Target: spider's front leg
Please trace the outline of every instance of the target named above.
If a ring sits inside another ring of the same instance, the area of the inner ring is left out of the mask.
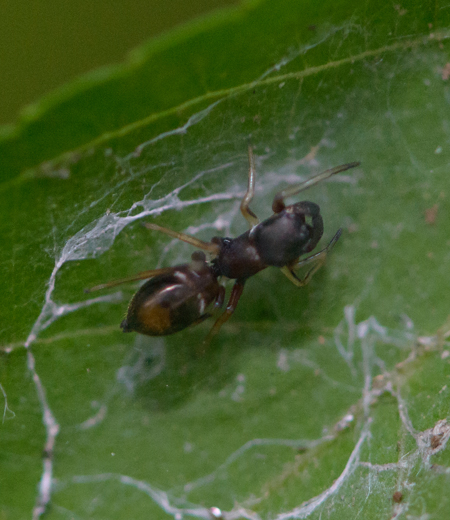
[[[335,245],[342,233],[342,229],[339,229],[330,242],[327,247],[317,253],[303,259],[295,262],[291,265],[282,267],[281,270],[289,280],[297,286],[302,287],[308,284],[312,277],[325,262],[327,255]],[[298,269],[305,265],[311,264],[309,263],[315,263],[302,279],[295,274],[294,269]]]
[[[273,213],[279,213],[284,210],[286,206],[284,202],[285,198],[295,195],[307,189],[336,174],[358,166],[360,165],[360,162],[353,162],[332,168],[314,176],[299,184],[290,187],[277,193],[274,198],[272,207]]]

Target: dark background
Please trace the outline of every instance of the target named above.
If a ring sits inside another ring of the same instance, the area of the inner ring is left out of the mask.
[[[77,2],[56,0],[16,0],[12,2],[0,2],[0,125],[15,123],[22,107],[33,102],[48,92],[84,73],[103,65],[117,63],[125,59],[130,50],[149,39],[198,16],[219,8],[237,4],[239,0],[135,0],[131,2],[79,0]]]

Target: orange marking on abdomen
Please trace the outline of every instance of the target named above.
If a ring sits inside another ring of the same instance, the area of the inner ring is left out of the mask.
[[[138,320],[148,329],[155,332],[153,333],[161,334],[165,332],[170,329],[172,325],[170,317],[170,309],[166,307],[162,307],[158,305],[149,309],[144,307],[139,314]]]

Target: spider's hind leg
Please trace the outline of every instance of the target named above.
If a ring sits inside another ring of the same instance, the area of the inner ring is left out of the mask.
[[[169,273],[173,271],[173,267],[166,267],[168,268],[163,268],[145,271],[141,272],[129,277],[117,280],[115,280],[89,288],[84,290],[85,293],[90,293],[95,291],[102,290],[108,288],[117,286],[129,282],[148,279],[156,276]]]

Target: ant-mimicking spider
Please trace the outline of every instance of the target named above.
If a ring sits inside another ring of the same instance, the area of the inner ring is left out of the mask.
[[[247,279],[269,266],[279,267],[289,280],[299,287],[305,286],[314,274],[324,263],[327,255],[340,237],[342,230],[338,230],[327,246],[319,252],[302,259],[299,258],[315,248],[323,234],[323,222],[318,204],[304,200],[286,207],[284,200],[336,174],[358,166],[360,162],[354,162],[335,167],[310,178],[299,184],[278,192],[273,199],[272,209],[275,214],[261,222],[249,207],[255,188],[255,170],[253,150],[250,145],[248,149],[249,163],[248,187],[239,209],[251,228],[236,238],[213,237],[209,243],[195,237],[151,223],[143,223],[146,228],[159,231],[192,245],[211,254],[214,258],[208,263],[202,250],[192,253],[191,263],[141,272],[135,276],[99,285],[85,292],[89,292],[115,286],[127,282],[150,278],[136,293],[131,300],[126,317],[120,325],[124,332],[136,332],[151,336],[169,335],[201,322],[212,315],[205,310],[212,304],[217,308],[222,307],[225,299],[225,289],[219,282],[219,278],[224,277],[235,281],[226,309],[217,319],[205,340],[207,344],[234,312],[241,296]],[[296,276],[294,270],[311,263],[315,263],[302,279]]]

